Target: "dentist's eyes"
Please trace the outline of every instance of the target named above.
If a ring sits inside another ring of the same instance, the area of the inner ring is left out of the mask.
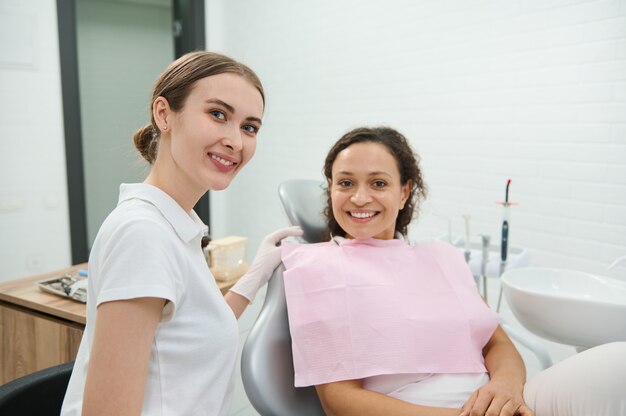
[[[385,186],[386,186],[386,182],[385,182],[381,180],[377,180],[377,181],[372,182],[372,186],[376,188],[381,188]]]
[[[352,185],[352,182],[348,180],[341,180],[337,182],[338,186],[343,187],[348,187]]]
[[[254,134],[258,133],[259,129],[259,128],[253,125],[246,125],[242,126],[242,129],[248,133],[253,134]]]
[[[225,113],[219,110],[211,110],[209,113],[214,117],[220,120],[226,120],[226,116]]]

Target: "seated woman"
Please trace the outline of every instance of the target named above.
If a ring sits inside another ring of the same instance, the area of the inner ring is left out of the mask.
[[[296,387],[314,385],[327,415],[569,415],[626,415],[626,343],[607,344],[578,354],[546,370],[526,383],[524,363],[512,342],[498,324],[498,315],[484,303],[461,253],[449,244],[438,242],[411,245],[405,241],[408,226],[426,192],[417,158],[404,136],[391,128],[359,128],[344,135],[329,151],[323,169],[328,182],[328,205],[325,211],[332,240],[325,243],[303,245],[284,244],[285,283],[294,361]]]

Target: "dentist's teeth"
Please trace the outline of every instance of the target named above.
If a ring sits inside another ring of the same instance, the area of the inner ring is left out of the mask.
[[[230,166],[234,164],[233,162],[229,161],[214,155],[211,155],[211,158],[217,161],[226,166]]]
[[[368,213],[362,212],[351,212],[351,214],[353,217],[360,218],[367,218],[372,217],[376,214],[373,212],[366,212]]]

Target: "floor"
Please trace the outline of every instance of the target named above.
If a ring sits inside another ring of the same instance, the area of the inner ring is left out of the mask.
[[[576,351],[573,347],[548,341],[538,337],[526,330],[521,325],[515,318],[503,295],[500,311],[501,318],[511,326],[523,334],[524,338],[531,341],[537,345],[539,349],[543,351],[550,356],[551,360],[556,363],[576,353]],[[249,403],[246,396],[240,378],[237,383],[231,416],[257,416],[259,415]],[[537,356],[529,349],[514,340],[515,343],[525,363],[527,371],[527,379],[531,378],[542,370],[541,364]],[[496,308],[500,287],[500,281],[496,278],[489,278],[487,285],[488,289],[487,296],[488,302],[492,308]],[[255,317],[258,313],[258,309],[262,303],[262,299],[258,299],[250,310],[241,318],[240,327],[249,328]],[[245,340],[248,332],[244,330],[241,334],[241,345]]]

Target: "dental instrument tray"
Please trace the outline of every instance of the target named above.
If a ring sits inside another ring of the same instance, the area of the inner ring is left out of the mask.
[[[76,274],[67,274],[57,277],[36,282],[40,290],[77,301],[79,302],[86,303],[87,299],[87,284],[88,278],[75,273]]]

